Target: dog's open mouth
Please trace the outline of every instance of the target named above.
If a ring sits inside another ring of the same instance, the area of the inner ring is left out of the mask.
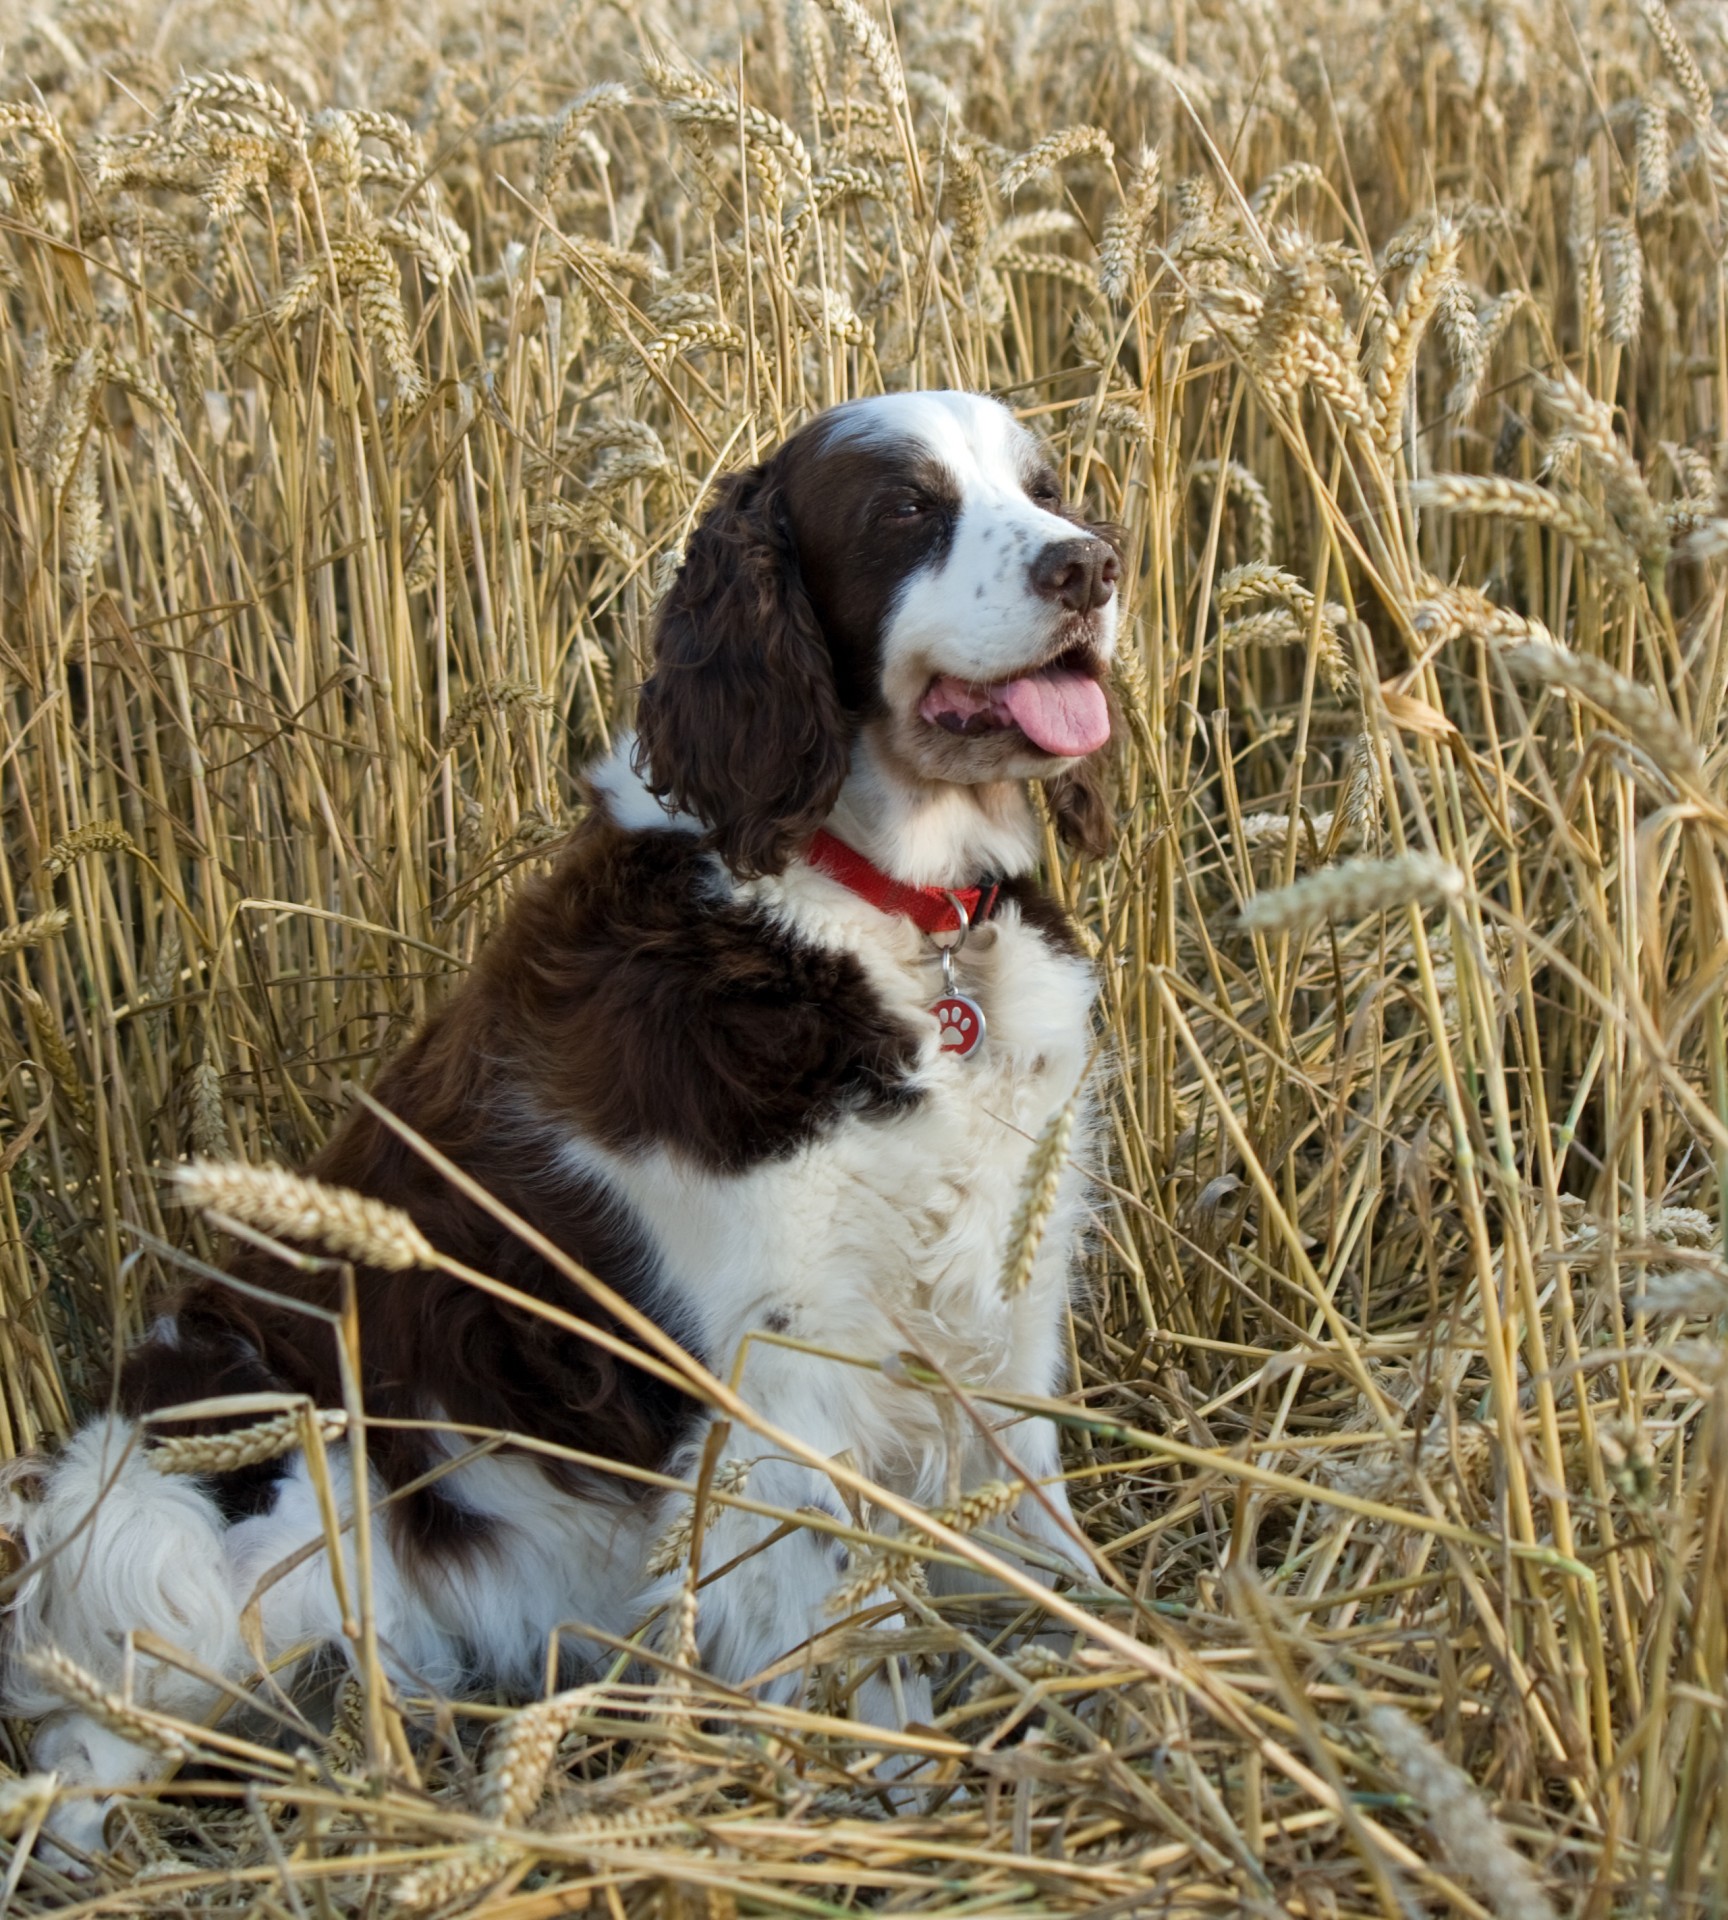
[[[972,683],[948,674],[934,678],[918,708],[923,719],[949,733],[971,737],[1016,729],[1041,751],[1056,757],[1079,757],[1104,746],[1111,734],[1107,705],[1090,653],[1073,648],[1045,666],[1022,676],[991,683]]]

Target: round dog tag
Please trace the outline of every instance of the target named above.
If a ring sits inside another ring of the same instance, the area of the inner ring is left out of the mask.
[[[930,1009],[940,1028],[939,1050],[969,1057],[978,1048],[984,1038],[985,1018],[982,1008],[971,998],[959,992],[948,992],[937,1000]]]

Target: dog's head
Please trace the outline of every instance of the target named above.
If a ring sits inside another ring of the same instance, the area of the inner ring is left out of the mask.
[[[1046,780],[1059,825],[1073,842],[1097,852],[1106,817],[1088,760],[1110,736],[1104,679],[1114,653],[1119,563],[1114,529],[1085,524],[1065,506],[1047,455],[1004,406],[978,395],[937,392],[888,396],[837,407],[792,436],[769,461],[722,481],[658,617],[653,676],[642,692],[638,748],[654,791],[707,823],[719,852],[738,873],[779,871],[833,808],[859,727],[872,726],[889,760],[913,780],[975,786],[1008,780]]]

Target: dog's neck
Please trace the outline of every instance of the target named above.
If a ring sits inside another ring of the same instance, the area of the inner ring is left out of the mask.
[[[891,755],[876,724],[866,723],[854,743],[850,770],[827,826],[832,833],[892,877],[913,886],[971,886],[983,877],[1007,879],[1029,871],[1037,862],[1037,824],[1023,786],[1016,781],[970,786],[924,780]]]

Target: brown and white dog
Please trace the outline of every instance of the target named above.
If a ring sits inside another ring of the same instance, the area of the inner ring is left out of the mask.
[[[548,876],[527,887],[459,990],[377,1082],[377,1100],[724,1377],[748,1334],[765,1330],[870,1359],[915,1347],[969,1385],[1041,1394],[1058,1389],[1083,1182],[1068,1169],[1028,1287],[1006,1299],[1000,1277],[1030,1141],[1073,1093],[1091,1058],[1092,974],[1063,916],[1031,878],[1039,846],[1025,782],[1041,780],[1068,836],[1097,849],[1107,818],[1088,760],[1106,741],[1118,563],[1112,534],[1074,517],[1039,446],[999,403],[957,392],[858,401],[820,416],[762,465],[724,480],[660,614],[637,736],[588,776],[593,806]],[[630,1466],[686,1475],[702,1452],[708,1415],[664,1381],[443,1273],[361,1271],[359,1290],[365,1405],[371,1417],[433,1424],[372,1429],[374,1608],[384,1660],[405,1687],[540,1689],[552,1636],[581,1653],[583,1626],[624,1636],[674,1589],[645,1566],[670,1510],[635,1483],[514,1450],[472,1458],[454,1428],[507,1430]],[[87,1424],[6,1516],[34,1562],[11,1610],[11,1654],[51,1646],[159,1708],[202,1717],[219,1697],[208,1684],[130,1647],[148,1629],[235,1682],[255,1672],[240,1616],[254,1598],[267,1656],[343,1636],[327,1559],[320,1515],[303,1455],[200,1482],[151,1470],[138,1416],[215,1395],[282,1389],[341,1404],[333,1334],[295,1305],[333,1306],[335,1281],[242,1249],[231,1268],[247,1288],[201,1283],[175,1301],[125,1363],[117,1409]],[[740,1377],[744,1397],[811,1447],[925,1503],[1003,1471],[989,1444],[942,1421],[934,1399],[892,1377],[754,1341]],[[825,1603],[849,1574],[843,1545],[726,1507],[709,1518],[703,1563],[730,1569],[702,1595],[701,1654],[720,1679],[747,1684],[833,1623]],[[342,1129],[310,1171],[408,1210],[438,1248],[532,1296],[616,1330],[608,1315],[364,1110]],[[107,1791],[151,1777],[156,1759],[55,1697],[14,1656],[7,1681],[11,1710],[38,1720],[33,1762],[92,1792],[62,1807],[61,1836],[97,1845]],[[1008,1531],[1081,1565],[1049,1423],[1027,1420],[996,1436],[1044,1497],[1023,1497]],[[751,1500],[842,1515],[832,1480],[733,1429],[725,1458],[749,1463]],[[929,1712],[927,1681],[879,1672],[859,1688],[855,1710],[882,1724]],[[951,888],[971,920],[947,997],[939,947],[962,930]],[[783,1700],[802,1685],[795,1661],[763,1690]]]

